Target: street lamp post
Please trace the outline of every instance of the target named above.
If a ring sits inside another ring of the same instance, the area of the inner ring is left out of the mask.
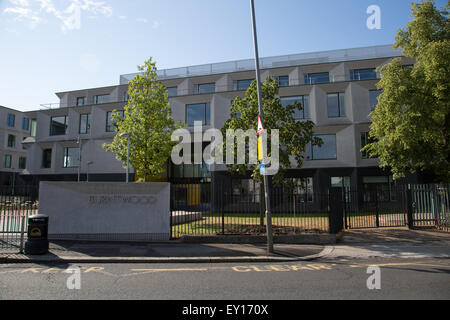
[[[261,123],[264,124],[264,118],[262,101],[261,84],[260,73],[258,48],[257,37],[255,11],[254,4],[254,0],[250,0],[252,22],[253,34],[255,57],[256,79],[258,96],[259,114],[261,119]],[[267,249],[270,254],[274,252],[273,244],[272,225],[271,213],[269,185],[269,176],[264,174],[264,190],[265,194],[266,214]],[[266,154],[263,154],[263,159],[265,159]]]
[[[126,183],[129,183],[129,164],[130,146],[130,140],[131,134],[129,133],[122,133],[121,132],[120,137],[127,137],[128,141],[127,150],[127,168],[126,179]]]

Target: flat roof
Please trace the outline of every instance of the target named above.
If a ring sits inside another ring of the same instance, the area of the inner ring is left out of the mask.
[[[260,69],[266,69],[306,65],[363,60],[382,58],[401,57],[402,53],[400,49],[394,50],[392,44],[387,45],[383,45],[335,50],[306,53],[260,58]],[[165,80],[190,77],[195,76],[201,76],[255,70],[255,64],[254,59],[240,60],[176,68],[157,70],[158,80]],[[138,73],[125,74],[120,76],[120,84],[126,84],[135,77]]]

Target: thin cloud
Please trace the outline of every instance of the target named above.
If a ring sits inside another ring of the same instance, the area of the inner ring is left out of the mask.
[[[24,7],[29,6],[29,1],[27,0],[10,0],[11,3],[15,5]]]
[[[144,23],[148,23],[148,20],[144,18],[139,18],[135,20],[138,22]]]
[[[62,22],[61,27],[62,31],[73,30],[77,30],[81,28],[81,14],[83,11],[88,13],[92,16],[99,15],[109,17],[113,15],[113,8],[100,1],[90,0],[68,0],[69,5],[65,8],[56,8],[52,0],[9,0],[11,6],[4,9],[4,13],[13,15],[20,20],[29,20],[35,26],[43,21],[45,15],[53,16]]]
[[[161,23],[159,21],[155,20],[154,22],[153,20],[152,28],[154,29],[158,29],[160,27]]]

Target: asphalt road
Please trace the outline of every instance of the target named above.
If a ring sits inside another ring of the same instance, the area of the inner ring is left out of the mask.
[[[11,299],[113,299],[188,300],[284,300],[319,299],[450,299],[450,259],[415,259],[377,258],[373,259],[334,260],[288,263],[199,264],[82,264],[79,271],[67,271],[68,265],[11,264],[0,265],[0,300]],[[380,271],[380,289],[369,290],[367,286],[368,278],[372,276],[371,284],[378,284],[373,278],[375,273],[367,274],[368,266],[378,266]],[[72,289],[67,288],[68,281]]]

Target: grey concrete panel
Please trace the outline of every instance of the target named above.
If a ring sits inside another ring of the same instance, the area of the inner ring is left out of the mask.
[[[39,206],[39,213],[49,215],[49,239],[102,240],[128,240],[167,241],[170,237],[170,185],[166,183],[145,183],[141,184],[133,183],[84,183],[62,182],[41,182],[40,187]]]

